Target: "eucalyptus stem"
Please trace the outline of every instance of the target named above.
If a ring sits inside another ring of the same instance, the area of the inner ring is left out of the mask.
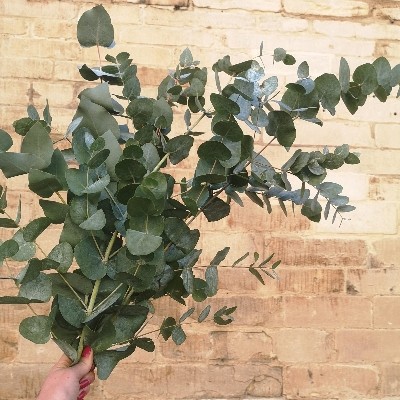
[[[87,316],[91,315],[95,306],[96,299],[98,294],[101,282],[101,279],[97,279],[95,282],[88,306],[86,312]],[[117,237],[118,232],[116,230],[112,236],[108,244],[103,260],[103,262],[107,263],[111,253],[111,251]],[[78,359],[80,358],[82,353],[84,341],[86,336],[87,328],[85,324],[82,330],[78,347],[77,351]]]
[[[199,118],[195,121],[193,125],[190,126],[184,134],[184,135],[188,135],[200,122],[207,114],[210,110],[206,112],[203,112]],[[152,171],[153,172],[155,172],[159,170],[164,162],[167,160],[170,154],[171,153],[166,153]]]
[[[57,190],[55,193],[59,198],[63,204],[67,204],[63,197],[61,195]]]

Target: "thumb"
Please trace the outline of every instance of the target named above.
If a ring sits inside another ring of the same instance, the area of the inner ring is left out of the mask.
[[[78,363],[71,367],[71,369],[75,370],[77,374],[81,377],[82,377],[87,374],[91,370],[93,363],[93,351],[90,346],[85,346],[85,348],[83,349],[81,358]]]

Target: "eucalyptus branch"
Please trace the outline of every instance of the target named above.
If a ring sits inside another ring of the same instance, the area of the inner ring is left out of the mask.
[[[123,283],[120,283],[109,295],[94,307],[93,312],[100,308],[105,302],[111,298],[111,297],[119,288],[123,286]]]
[[[84,307],[86,311],[87,307],[86,304],[82,300],[80,296],[79,295],[69,283],[65,278],[63,275],[63,274],[56,270],[56,271],[66,284],[75,296]]]
[[[63,204],[67,204],[63,197],[61,195],[57,190],[55,193],[59,198]]]

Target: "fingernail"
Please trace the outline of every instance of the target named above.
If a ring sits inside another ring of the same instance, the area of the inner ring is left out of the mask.
[[[85,391],[84,393],[83,391],[82,394],[81,392],[77,398],[77,400],[83,400],[83,399],[86,395]]]
[[[85,358],[89,356],[90,355],[92,350],[90,346],[85,346],[82,352],[82,357],[86,357]]]
[[[83,389],[90,385],[90,382],[87,380],[82,380],[84,381],[80,382],[80,389]]]

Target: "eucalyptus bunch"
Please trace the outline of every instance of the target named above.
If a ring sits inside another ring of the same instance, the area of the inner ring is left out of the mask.
[[[217,91],[206,97],[207,69],[201,68],[188,49],[184,50],[177,66],[160,84],[156,98],[142,96],[136,67],[127,52],[108,56],[96,68],[85,64],[78,69],[84,79],[94,83],[79,94],[79,105],[64,137],[62,149],[52,139],[52,120],[48,103],[41,116],[34,106],[28,106],[28,116],[14,122],[15,132],[23,137],[19,152],[9,151],[13,143],[9,133],[0,130],[0,167],[6,178],[27,174],[29,190],[37,196],[44,214],[21,227],[21,200],[15,218],[7,209],[7,186],[0,188],[0,227],[12,229],[10,239],[0,243],[0,262],[6,266],[13,261],[25,262],[17,276],[3,277],[14,281],[19,288],[18,296],[0,296],[1,304],[23,304],[52,302],[49,314],[29,316],[20,323],[20,334],[36,343],[45,343],[51,339],[74,361],[78,360],[84,346],[89,344],[94,350],[99,379],[106,379],[120,360],[132,354],[138,348],[154,352],[154,343],[143,331],[154,311],[153,301],[166,295],[185,307],[190,297],[196,305],[216,295],[218,287],[218,265],[222,264],[230,248],[221,249],[207,267],[202,279],[193,273],[202,250],[196,248],[200,235],[199,229],[190,229],[191,222],[203,213],[207,221],[217,221],[229,215],[233,203],[243,207],[243,194],[271,214],[271,198],[277,199],[285,215],[288,204],[300,206],[302,215],[315,222],[332,215],[332,220],[354,209],[340,184],[326,181],[327,171],[340,168],[344,164],[358,164],[360,158],[344,144],[335,148],[308,152],[297,148],[282,166],[272,166],[264,153],[273,141],[290,152],[296,138],[296,119],[323,126],[317,116],[321,107],[333,115],[341,99],[352,114],[373,94],[383,103],[400,81],[400,64],[393,68],[383,56],[370,64],[360,65],[351,75],[348,63],[342,58],[338,78],[328,72],[312,80],[307,62],[302,62],[297,69],[298,80],[286,85],[279,99],[279,83],[276,76],[266,76],[261,45],[259,57],[233,65],[227,55],[212,66]],[[96,6],[82,15],[77,26],[78,41],[82,47],[112,48],[114,44],[114,28],[104,6]],[[195,315],[199,323],[211,317],[219,325],[230,324],[236,307],[225,306],[212,312],[210,304],[199,309],[191,307],[178,319],[166,315],[158,331],[166,341],[170,338],[178,345],[184,342],[186,335],[182,326],[186,319]],[[249,271],[264,285],[264,275],[273,278],[279,261],[272,262],[273,254],[262,261],[255,252]],[[40,237],[53,223],[62,226],[58,244],[47,254],[40,248]],[[189,156],[197,159],[197,165],[187,178],[177,180],[170,172]],[[195,129],[202,119],[209,120],[209,139],[200,141],[197,151],[192,150],[194,137],[204,134]],[[271,62],[295,65],[296,59],[279,47],[271,57]],[[173,131],[174,110],[183,110],[186,129],[181,135]],[[255,152],[254,137],[265,133],[269,139],[260,151]],[[119,87],[121,95],[110,95],[111,86]],[[250,254],[246,253],[233,266],[243,261]]]

